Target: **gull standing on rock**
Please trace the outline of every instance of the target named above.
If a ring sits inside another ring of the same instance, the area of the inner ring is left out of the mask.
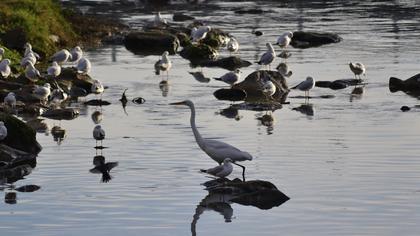
[[[33,82],[37,80],[40,76],[41,77],[40,73],[34,66],[30,61],[26,67],[25,72],[25,77],[29,80]]]
[[[220,178],[224,178],[231,174],[233,170],[232,161],[230,158],[227,158],[223,160],[223,164],[206,170],[205,169],[201,169],[200,171],[206,173]]]
[[[286,49],[287,47],[290,43],[293,36],[293,33],[290,31],[283,33],[282,35],[278,37],[276,44],[276,45],[280,46],[280,48]]]
[[[52,76],[54,78],[58,77],[61,73],[61,66],[55,61],[53,61],[51,66],[49,67],[48,67],[47,71],[48,75]]]
[[[10,65],[11,61],[9,59],[5,59],[0,62],[0,73],[3,78],[7,78],[11,73],[11,69],[9,65]]]
[[[209,26],[200,26],[198,29],[193,32],[192,30],[192,36],[193,42],[198,42],[203,39],[207,36],[207,33],[211,31],[211,27]]]
[[[158,69],[160,71],[166,71],[167,75],[167,81],[169,78],[169,71],[172,66],[172,64],[168,56],[169,56],[169,52],[167,51],[165,51],[162,55],[161,59],[156,63],[155,68],[156,69]],[[156,73],[159,74],[161,73]]]
[[[9,92],[5,98],[4,99],[4,104],[5,104],[13,109],[15,109],[16,103],[16,98],[14,93],[13,92]]]
[[[315,85],[315,81],[312,77],[308,76],[305,81],[304,81],[293,87],[291,88],[294,89],[298,89],[305,92],[305,98],[309,99],[309,90],[311,90]]]
[[[81,48],[79,47],[81,46],[77,46],[73,48],[70,53],[71,54],[71,58],[68,60],[71,62],[75,62],[77,63],[83,56],[83,52]]]
[[[219,78],[214,78],[215,80],[222,81],[230,85],[231,86],[237,82],[240,78],[240,71],[241,70],[237,69],[236,70],[232,72],[232,71],[225,74]]]
[[[72,59],[72,56],[70,52],[66,49],[62,49],[54,54],[51,58],[52,61],[56,61],[58,64],[62,64],[67,62],[68,61]]]
[[[35,65],[37,61],[37,59],[35,55],[33,54],[35,53],[30,52],[24,56],[21,60],[20,65],[25,68],[27,67],[30,62],[33,65]]]
[[[6,138],[8,133],[7,128],[2,120],[1,122],[0,120],[0,141],[2,141]]]
[[[36,86],[34,90],[33,91],[33,95],[40,100],[41,104],[42,103],[48,100],[48,98],[51,92],[51,87],[49,83],[47,83],[43,85],[45,86]]]
[[[78,72],[78,73],[87,74],[90,72],[91,68],[91,64],[90,60],[86,59],[88,58],[82,57],[78,62],[76,67]]]
[[[233,37],[231,37],[230,36],[229,41],[227,45],[227,48],[230,53],[234,53],[238,51],[239,49],[239,44],[237,40]]]
[[[365,75],[366,70],[365,66],[361,63],[358,62],[354,63],[350,62],[349,65],[349,66],[351,70],[354,74],[356,79],[358,78],[355,76],[359,76],[359,79],[361,79],[360,75]]]
[[[276,56],[275,50],[271,44],[272,43],[266,43],[267,51],[262,55],[260,59],[257,63],[260,65],[268,65],[269,71],[270,69],[270,65],[272,61],[273,61]]]
[[[262,91],[267,98],[272,98],[272,95],[274,95],[277,89],[273,82],[271,81],[269,77],[266,76],[261,79],[262,89],[263,87]]]
[[[27,42],[24,47],[25,48],[24,57],[26,57],[30,54],[34,54],[32,55],[35,56],[36,60],[39,60],[40,58],[39,54],[38,54],[34,52],[33,53],[32,46],[31,44]]]

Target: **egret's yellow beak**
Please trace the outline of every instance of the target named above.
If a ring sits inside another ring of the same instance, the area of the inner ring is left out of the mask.
[[[183,101],[181,102],[170,103],[169,105],[185,105],[185,102]]]

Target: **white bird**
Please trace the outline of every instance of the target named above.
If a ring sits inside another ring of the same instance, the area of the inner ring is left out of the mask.
[[[273,61],[276,56],[275,50],[271,44],[272,43],[266,43],[267,51],[262,55],[260,59],[257,63],[260,65],[268,65],[270,70],[270,65],[272,61]]]
[[[298,89],[305,92],[305,98],[309,98],[309,90],[315,87],[315,81],[312,77],[308,76],[305,81],[302,82],[292,88],[293,89]]]
[[[81,48],[79,47],[81,46],[77,46],[75,47],[70,51],[71,55],[71,58],[68,60],[71,62],[78,62],[83,56],[83,52]]]
[[[31,44],[27,42],[24,47],[25,48],[24,57],[26,57],[30,54],[33,54],[35,56],[36,60],[39,60],[40,58],[39,54],[38,54],[34,52],[33,53],[32,46]]]
[[[39,71],[35,68],[33,64],[29,62],[27,66],[26,67],[25,72],[25,76],[28,80],[33,81],[35,81],[41,76]]]
[[[357,77],[356,78],[357,74],[359,76],[359,80],[360,78],[361,80],[360,75],[365,75],[366,70],[365,66],[361,63],[358,62],[354,63],[350,62],[349,65],[350,68],[353,73],[354,73],[356,79]]]
[[[16,98],[14,93],[13,92],[9,92],[5,98],[4,99],[4,104],[5,104],[12,108],[13,109],[15,108],[16,104]]]
[[[42,86],[36,86],[34,90],[33,91],[33,95],[41,101],[39,102],[44,102],[48,100],[48,98],[51,93],[51,87],[49,83],[46,83]]]
[[[232,72],[232,71],[225,74],[219,78],[214,78],[215,80],[222,81],[232,86],[234,84],[240,79],[240,71],[241,70],[237,69],[236,70]]]
[[[88,58],[82,57],[78,62],[76,67],[78,72],[84,74],[88,74],[90,72],[91,68],[91,64],[90,60],[86,59]]]
[[[5,51],[5,49],[4,48],[0,47],[0,59],[1,61],[4,55]]]
[[[193,27],[191,30],[190,34],[190,38],[192,38],[192,40],[194,36],[197,31],[197,27]]]
[[[22,67],[26,68],[28,65],[30,63],[34,65],[36,64],[37,60],[35,55],[31,52],[26,55],[26,56],[21,59],[20,64]]]
[[[266,97],[270,97],[275,94],[275,93],[277,89],[273,82],[271,81],[269,77],[263,77],[261,80],[263,90],[262,91]]]
[[[155,16],[154,21],[154,26],[158,26],[156,27],[167,25],[167,23],[166,19],[164,19],[161,15],[159,11],[158,11]]]
[[[48,75],[49,75],[55,78],[58,77],[61,73],[61,66],[55,61],[53,61],[51,66],[49,67],[48,67],[47,71]]]
[[[172,66],[172,63],[168,56],[169,56],[169,52],[167,51],[165,51],[162,55],[160,60],[156,63],[155,68],[156,69],[158,69],[160,71],[166,71],[167,73],[167,79],[169,76],[169,71]],[[156,73],[159,74],[161,73]]]
[[[0,141],[2,141],[7,137],[8,131],[7,133],[7,128],[2,120],[1,122],[0,120]]]
[[[58,64],[62,64],[72,59],[72,56],[70,52],[66,49],[63,49],[57,52],[50,58],[52,61],[56,61]]]
[[[231,174],[233,170],[232,161],[230,158],[226,158],[225,160],[224,158],[223,164],[206,170],[203,169],[199,171],[221,178],[224,178]]]
[[[3,78],[7,78],[11,73],[11,69],[9,65],[10,65],[11,61],[8,59],[3,59],[0,63],[0,73]]]
[[[283,33],[282,35],[278,37],[276,44],[277,45],[281,47],[279,48],[285,48],[283,49],[287,48],[287,47],[290,43],[293,36],[293,33],[290,31]]]
[[[60,103],[68,98],[68,94],[62,89],[60,88],[58,88],[51,91],[51,101],[54,103]]]
[[[93,136],[96,141],[96,145],[98,141],[101,141],[101,145],[102,145],[102,141],[105,137],[105,132],[101,127],[101,125],[96,125],[93,131]]]
[[[227,45],[227,48],[230,53],[234,53],[238,51],[239,49],[239,44],[237,40],[233,37],[231,37],[230,36],[229,41]]]
[[[181,102],[172,103],[169,105],[185,105],[189,107],[191,111],[190,124],[196,141],[199,146],[206,154],[220,165],[226,158],[231,158],[232,162],[239,166],[243,167],[243,178],[245,171],[245,167],[236,163],[236,162],[248,160],[252,160],[252,156],[247,152],[242,151],[226,143],[219,141],[211,139],[206,139],[201,136],[196,126],[195,119],[196,114],[195,109],[193,102],[189,100],[186,100]]]
[[[283,62],[282,62],[276,67],[278,68],[276,68],[279,73],[284,77],[289,77],[294,73],[291,71],[289,71],[289,68],[287,64]]]
[[[200,26],[197,30],[196,29],[192,35],[193,42],[197,42],[203,39],[207,36],[207,33],[211,31],[211,27],[209,26]]]
[[[102,84],[99,80],[94,80],[94,81],[91,87],[91,92],[95,94],[101,94],[101,100],[102,98],[102,93],[104,92],[104,88]]]

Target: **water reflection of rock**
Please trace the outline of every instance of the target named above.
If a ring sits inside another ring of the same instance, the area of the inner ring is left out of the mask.
[[[101,181],[105,183],[110,181],[113,177],[110,174],[110,172],[114,167],[118,166],[118,162],[105,162],[105,157],[101,155],[98,155],[93,158],[93,162],[94,168],[93,168],[89,170],[91,173],[98,174],[102,174]]]
[[[313,105],[314,104],[302,104],[298,107],[293,108],[291,109],[299,112],[308,116],[314,116],[314,112],[315,112]]]
[[[244,182],[238,179],[231,180],[219,178],[214,180],[209,181],[203,184],[208,192],[208,195],[203,198],[197,206],[191,224],[191,232],[193,236],[197,235],[196,229],[198,221],[203,213],[210,210],[218,212],[224,217],[224,221],[227,223],[232,221],[233,211],[231,204],[234,203],[247,206],[253,206],[263,210],[267,210],[281,205],[290,199],[290,198],[277,189],[275,185],[268,181],[256,180],[246,181]]]
[[[50,127],[49,127],[48,123],[46,123],[44,119],[34,118],[27,121],[26,124],[32,128],[38,133],[43,133],[46,135],[48,135],[50,131]]]
[[[53,137],[53,139],[59,146],[65,138],[66,136],[66,130],[63,128],[59,126],[55,126],[51,129],[51,133]]]

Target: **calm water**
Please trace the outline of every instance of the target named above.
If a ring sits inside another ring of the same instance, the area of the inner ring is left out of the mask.
[[[420,159],[417,148],[420,130],[419,109],[404,114],[398,109],[403,105],[415,106],[419,100],[399,92],[392,95],[388,89],[389,76],[407,78],[419,72],[420,26],[415,1],[361,3],[346,1],[345,6],[328,1],[311,4],[300,3],[288,4],[241,2],[212,3],[211,7],[219,10],[210,13],[202,10],[210,6],[192,7],[190,14],[234,35],[241,44],[239,56],[253,62],[264,52],[266,42],[274,42],[280,32],[287,30],[319,30],[339,33],[344,39],[342,43],[302,50],[290,48],[293,55],[287,62],[294,74],[289,80],[290,86],[310,75],[319,80],[345,79],[353,76],[347,65],[349,61],[360,61],[366,65],[368,86],[362,97],[351,99],[351,88],[338,91],[316,88],[311,91],[311,95],[336,95],[331,99],[310,99],[314,114],[309,116],[292,109],[301,105],[305,101],[297,98],[289,98],[290,104],[272,113],[275,120],[273,128],[264,126],[256,119],[266,112],[239,111],[240,121],[219,115],[220,110],[229,107],[230,103],[216,100],[212,94],[215,90],[224,86],[221,82],[199,83],[187,72],[199,70],[189,68],[189,62],[178,56],[171,56],[173,68],[170,72],[170,86],[167,96],[163,96],[158,84],[161,78],[154,75],[153,65],[159,56],[137,56],[126,50],[123,46],[105,47],[87,53],[93,64],[91,76],[100,80],[109,87],[102,97],[113,104],[102,108],[104,116],[101,124],[106,132],[103,154],[107,161],[119,161],[119,166],[110,171],[113,178],[109,183],[100,183],[100,175],[90,173],[93,158],[96,154],[91,115],[97,108],[80,106],[82,115],[73,121],[44,120],[51,127],[58,125],[67,130],[65,139],[58,145],[51,134],[38,133],[37,138],[43,147],[38,159],[38,165],[28,177],[15,183],[16,187],[28,184],[41,185],[41,190],[31,193],[17,193],[17,204],[0,204],[1,234],[16,233],[20,235],[114,235],[122,232],[127,235],[191,235],[191,224],[197,206],[207,193],[200,184],[210,179],[197,170],[214,166],[214,162],[201,151],[196,144],[189,125],[189,109],[167,105],[188,98],[195,102],[198,114],[197,122],[202,135],[225,141],[251,153],[256,158],[246,163],[248,180],[257,179],[270,181],[292,199],[282,205],[268,210],[232,203],[233,214],[231,223],[225,223],[224,216],[213,210],[204,211],[196,225],[197,235],[376,235],[417,235],[420,230]],[[138,28],[153,16],[133,12],[120,13],[125,21]],[[139,105],[129,102],[125,114],[118,100],[126,87],[129,99],[140,96],[146,98],[146,104]],[[258,6],[271,12],[261,15],[239,15],[232,12],[239,6],[252,7]],[[209,77],[219,76],[227,72],[222,69],[204,68],[203,73]],[[243,69],[243,77],[257,69],[257,64]],[[249,33],[253,29],[261,30],[266,34],[259,38]],[[163,10],[163,16],[171,19],[173,10]],[[241,170],[236,168],[230,177],[240,177]],[[302,91],[291,91],[290,96],[302,95]],[[229,54],[222,49],[221,56]]]

